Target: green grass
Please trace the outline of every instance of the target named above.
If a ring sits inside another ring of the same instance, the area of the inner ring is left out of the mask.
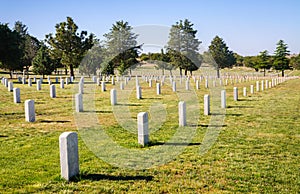
[[[212,116],[203,116],[203,95],[209,93],[202,81],[200,90],[196,92],[200,106],[200,118],[196,132],[191,144],[186,147],[185,151],[170,162],[163,165],[144,170],[133,170],[115,167],[96,157],[84,144],[83,139],[79,136],[80,174],[75,181],[67,182],[60,178],[59,150],[58,137],[63,131],[77,131],[72,105],[73,85],[69,85],[64,89],[60,89],[57,84],[57,98],[51,99],[49,95],[49,85],[43,84],[42,91],[36,91],[35,84],[31,88],[26,85],[18,84],[14,79],[15,87],[21,88],[21,104],[14,104],[12,94],[4,86],[0,85],[0,189],[0,193],[74,193],[212,193],[298,193],[300,189],[299,155],[300,151],[300,79],[293,79],[267,90],[243,97],[241,87],[255,85],[255,81],[234,84],[239,88],[240,101],[236,102],[232,101],[233,85],[227,86],[227,105],[225,121],[217,140],[211,149],[201,156],[198,152]],[[161,96],[155,95],[155,87],[149,89],[147,84],[143,82],[143,100],[135,100],[135,89],[129,99],[131,118],[136,119],[137,112],[148,111],[153,102],[161,102],[167,111],[167,117],[161,128],[150,135],[151,143],[149,147],[141,148],[137,143],[137,136],[129,132],[118,125],[109,102],[109,90],[113,87],[107,83],[108,91],[103,93],[97,87],[95,104],[96,113],[103,130],[115,141],[126,148],[135,150],[152,149],[167,141],[175,132],[178,126],[177,115],[177,109],[178,99],[167,85],[163,86]],[[34,99],[36,103],[36,123],[25,123],[24,112],[24,99]]]

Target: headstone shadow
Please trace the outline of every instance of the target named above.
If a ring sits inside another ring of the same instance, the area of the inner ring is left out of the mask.
[[[144,176],[140,175],[134,176],[121,176],[123,175],[117,176],[101,174],[83,174],[78,177],[74,177],[72,181],[77,182],[81,180],[99,181],[102,180],[120,181],[128,181],[132,180],[136,181],[140,180],[143,181],[149,181],[153,180],[153,176]]]

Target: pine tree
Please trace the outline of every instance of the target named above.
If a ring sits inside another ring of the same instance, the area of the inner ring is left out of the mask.
[[[220,77],[220,72],[219,74],[220,69],[225,68],[231,68],[236,62],[236,60],[233,52],[229,50],[226,44],[223,40],[223,39],[218,36],[216,36],[212,41],[209,47],[209,51],[213,58],[215,62],[215,63],[211,65],[215,65],[217,70],[217,77]]]
[[[189,72],[192,73],[192,71],[196,70],[200,67],[201,63],[199,59],[198,49],[201,42],[196,37],[197,30],[193,30],[193,24],[189,21],[186,19],[183,21],[181,20],[171,27],[169,35],[169,40],[167,46],[167,51],[170,56],[171,62],[175,66],[180,69],[180,75],[182,75],[182,70],[185,70],[185,75],[187,75],[187,71],[191,71]]]
[[[290,51],[288,49],[287,43],[286,45],[283,40],[279,40],[278,44],[277,42],[277,47],[274,54],[274,60],[273,65],[276,70],[278,70],[282,71],[282,77],[284,77],[284,70],[289,69],[290,69],[289,64],[289,59],[286,57],[288,56]]]
[[[268,52],[269,51],[265,50],[261,52],[260,52],[258,56],[258,63],[259,61],[257,68],[263,69],[264,71],[264,77],[266,74],[266,69],[269,69],[271,67],[270,60],[270,55],[269,57]]]
[[[117,21],[110,30],[110,32],[104,35],[106,39],[104,43],[105,54],[105,58],[102,64],[102,72],[108,74],[114,74],[114,69],[117,69],[121,75],[125,73],[128,69],[134,68],[138,62],[136,58],[138,57],[138,50],[142,46],[137,46],[137,37],[139,36],[132,32],[132,27],[128,23],[123,21]]]
[[[51,49],[51,56],[55,59],[60,59],[61,64],[63,64],[66,68],[69,67],[70,69],[70,76],[74,76],[74,68],[78,67],[81,61],[85,55],[88,50],[93,46],[94,40],[95,38],[93,34],[88,35],[87,31],[82,31],[79,33],[77,32],[78,28],[71,17],[67,17],[67,22],[61,22],[55,26],[56,30],[55,36],[51,35],[53,34],[46,35],[46,42],[50,45]]]
[[[42,75],[49,75],[54,71],[55,67],[55,65],[53,61],[50,56],[48,48],[44,45],[42,45],[38,51],[32,62],[33,67],[33,71],[35,74]]]

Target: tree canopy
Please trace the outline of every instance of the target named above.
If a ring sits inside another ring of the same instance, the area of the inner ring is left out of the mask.
[[[217,70],[217,76],[220,77],[219,70],[219,69],[226,68],[231,68],[236,62],[236,60],[233,52],[229,50],[226,44],[223,39],[218,36],[216,36],[211,42],[211,43],[209,47],[209,51],[213,58],[215,62],[213,65],[215,65]]]
[[[44,78],[44,75],[49,75],[54,71],[55,67],[55,62],[51,59],[48,48],[45,45],[41,45],[41,46],[38,51],[36,55],[33,59],[32,63],[33,67],[33,72],[36,74],[43,75]]]
[[[23,51],[21,47],[20,46],[22,43],[22,38],[18,32],[14,30],[13,31],[9,28],[7,24],[1,24],[0,22],[0,67],[6,69],[10,71],[18,70],[22,71],[23,69],[23,65],[21,64],[21,60],[23,55]],[[12,74],[9,75],[12,77]]]
[[[78,27],[75,23],[71,17],[67,17],[67,21],[59,23],[55,26],[56,32],[54,36],[51,34],[46,35],[46,42],[50,45],[51,51],[51,56],[55,59],[60,59],[61,64],[65,66],[70,68],[70,76],[74,76],[74,67],[78,67],[81,61],[86,53],[93,45],[95,37],[92,33],[88,35],[87,31],[82,31],[78,34]]]
[[[182,75],[182,70],[185,70],[185,75],[187,75],[187,71],[191,72],[197,70],[200,66],[202,61],[200,60],[198,52],[201,42],[196,37],[197,30],[193,29],[193,25],[189,20],[185,19],[184,21],[181,20],[172,26],[170,30],[169,36],[169,40],[167,44],[167,51],[170,57],[171,63],[180,69],[180,75]]]
[[[111,28],[109,33],[103,35],[106,39],[104,42],[104,49],[105,55],[104,60],[102,64],[102,72],[106,74],[114,74],[114,69],[117,69],[121,75],[125,73],[128,69],[134,68],[137,64],[138,50],[142,47],[137,45],[137,40],[138,35],[132,32],[132,28],[127,22],[121,21],[117,21]]]
[[[283,40],[279,40],[279,43],[278,41],[276,49],[274,53],[274,60],[273,65],[276,70],[278,70],[282,71],[282,76],[284,76],[284,70],[289,69],[290,69],[289,63],[289,59],[287,57],[289,54],[289,52],[287,44],[285,44]]]

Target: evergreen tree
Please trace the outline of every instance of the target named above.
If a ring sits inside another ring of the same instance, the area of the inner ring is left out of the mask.
[[[117,21],[111,28],[109,33],[103,35],[106,39],[104,43],[105,54],[105,58],[102,64],[102,72],[108,74],[114,74],[114,69],[117,69],[121,75],[125,73],[128,69],[134,68],[138,62],[137,60],[138,56],[138,50],[142,46],[137,46],[137,42],[136,40],[138,36],[132,32],[132,28],[127,22],[121,21]]]
[[[223,68],[231,68],[236,62],[236,60],[232,51],[229,50],[226,44],[223,40],[223,39],[218,36],[216,36],[212,41],[209,47],[209,51],[213,58],[215,62],[215,64],[217,71],[217,76],[220,77],[220,75],[219,70]]]
[[[284,77],[284,70],[289,69],[290,69],[289,64],[289,59],[287,57],[289,54],[289,52],[287,44],[285,44],[283,40],[279,40],[279,43],[278,41],[277,46],[275,52],[273,65],[276,70],[278,70],[282,71],[282,77]]]
[[[21,64],[21,60],[23,56],[23,51],[21,47],[20,49],[20,46],[23,40],[19,33],[10,29],[7,24],[1,24],[0,22],[0,68],[7,69],[11,72],[10,75],[11,79],[12,77],[12,72],[16,70],[22,71],[23,69],[23,65]]]
[[[261,52],[260,52],[258,56],[258,63],[257,68],[263,69],[264,71],[264,77],[266,74],[266,69],[267,69],[271,68],[270,59],[270,55],[269,57],[268,52],[269,51],[265,50]]]
[[[197,70],[200,66],[202,61],[199,60],[198,53],[198,48],[201,43],[196,37],[197,30],[193,30],[193,24],[189,21],[186,19],[183,21],[181,20],[171,27],[169,35],[169,40],[167,46],[167,50],[171,60],[171,63],[176,67],[180,69],[180,75],[182,75],[182,70],[185,70],[185,75],[187,75],[187,70],[188,72],[189,70],[192,75],[192,71]]]
[[[51,56],[55,59],[60,59],[61,62],[65,67],[70,69],[70,76],[74,76],[74,68],[78,67],[81,61],[85,55],[88,50],[92,47],[94,42],[94,37],[93,33],[88,35],[87,31],[82,31],[79,33],[77,32],[78,28],[71,17],[67,17],[67,21],[59,23],[55,26],[56,30],[55,36],[51,35],[53,34],[46,35],[46,42],[50,45],[51,49]]]
[[[50,56],[48,48],[44,45],[42,45],[39,49],[37,53],[32,62],[33,67],[33,71],[35,74],[42,75],[49,75],[54,71],[55,67],[54,60],[53,62]]]

